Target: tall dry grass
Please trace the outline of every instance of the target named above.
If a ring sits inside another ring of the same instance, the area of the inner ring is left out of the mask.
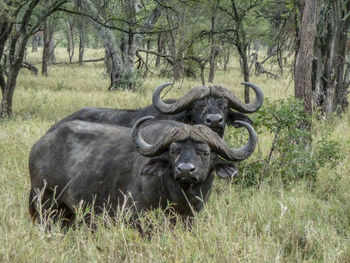
[[[136,231],[123,224],[121,219],[114,222],[109,219],[100,218],[101,224],[95,231],[91,231],[84,225],[64,233],[57,226],[48,231],[31,222],[28,210],[28,197],[30,185],[27,162],[30,149],[34,142],[40,138],[52,124],[81,107],[92,106],[119,108],[137,108],[150,104],[152,90],[161,83],[170,80],[157,77],[151,77],[144,80],[142,88],[135,92],[126,91],[106,92],[109,80],[105,75],[102,63],[90,63],[81,67],[77,65],[50,66],[49,77],[33,76],[25,70],[21,70],[14,99],[14,113],[12,119],[0,121],[0,262],[239,262],[294,262],[299,261],[322,262],[350,262],[350,113],[314,124],[315,136],[320,136],[327,126],[333,128],[329,136],[342,143],[342,149],[345,159],[333,170],[322,169],[318,174],[317,181],[311,186],[307,182],[301,181],[288,188],[282,187],[278,182],[262,183],[259,187],[249,188],[219,180],[215,180],[211,197],[203,210],[196,217],[192,231],[185,230],[180,223],[171,230],[161,216],[154,220],[154,234],[151,240],[141,238]],[[277,80],[253,76],[251,81],[262,87],[266,96],[273,100],[280,98],[285,98],[293,93],[293,83],[289,76]],[[237,61],[233,61],[228,72],[217,72],[215,81],[233,90],[242,97],[243,87],[239,84],[242,80]],[[191,87],[200,82],[186,79],[182,83],[175,86],[166,97],[178,97]],[[259,146],[261,151],[268,151],[271,146],[271,135],[264,133],[259,135]],[[40,50],[37,54],[28,53],[28,60],[32,62],[40,61]],[[100,57],[103,52],[96,50],[88,50],[86,57]],[[64,49],[58,49],[57,56],[59,61],[68,60]],[[148,216],[155,218],[156,211]]]

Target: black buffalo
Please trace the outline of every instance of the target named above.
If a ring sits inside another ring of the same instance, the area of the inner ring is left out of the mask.
[[[132,127],[138,119],[144,116],[153,116],[157,119],[170,120],[174,120],[190,124],[203,124],[208,126],[218,133],[222,138],[226,125],[233,125],[238,120],[247,122],[251,124],[252,122],[250,118],[243,113],[253,113],[260,108],[263,102],[263,94],[260,88],[251,83],[245,82],[241,84],[244,84],[253,88],[257,98],[250,104],[244,104],[230,91],[220,86],[202,86],[196,87],[190,90],[181,98],[177,100],[170,99],[163,102],[160,98],[161,91],[173,83],[166,83],[159,86],[153,93],[153,105],[148,106],[137,110],[124,110],[103,108],[87,107],[79,110],[70,115],[53,125],[47,132],[51,132],[64,123],[73,120],[79,120],[107,124],[111,124],[128,127]]]
[[[82,204],[89,205],[94,204],[94,211],[98,213],[104,208],[108,209],[110,215],[114,216],[121,206],[128,208],[133,212],[140,212],[157,208],[166,209],[171,202],[173,211],[183,218],[189,218],[193,216],[193,211],[199,211],[209,196],[215,173],[222,178],[230,178],[235,171],[234,162],[241,161],[249,157],[254,150],[257,142],[257,137],[253,128],[246,121],[239,124],[248,129],[249,137],[246,145],[238,149],[232,149],[214,132],[206,126],[202,125],[191,126],[171,120],[149,121],[140,131],[140,123],[153,117],[144,117],[135,123],[133,129],[117,126],[92,123],[80,121],[72,121],[63,124],[55,130],[45,135],[32,146],[29,158],[29,166],[31,185],[29,209],[34,219],[47,214],[47,210],[52,209],[50,213],[52,217],[60,213],[67,225],[74,221],[76,209]]]

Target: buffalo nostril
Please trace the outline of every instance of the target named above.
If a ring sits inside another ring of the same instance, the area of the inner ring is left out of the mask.
[[[206,117],[205,121],[207,125],[216,124],[222,124],[223,120],[223,118],[221,114],[208,114]]]
[[[196,167],[191,163],[183,163],[179,164],[176,168],[177,171],[181,172],[194,173],[192,172],[196,171]]]

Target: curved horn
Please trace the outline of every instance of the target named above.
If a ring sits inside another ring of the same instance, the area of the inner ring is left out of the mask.
[[[175,114],[180,112],[184,110],[190,106],[194,101],[198,99],[208,95],[210,92],[209,88],[205,86],[201,86],[190,89],[183,97],[170,104],[166,103],[161,100],[160,95],[163,89],[168,86],[174,84],[170,82],[163,84],[156,88],[154,92],[153,93],[152,100],[153,104],[158,111],[164,114]]]
[[[137,151],[141,153],[141,154],[144,152],[148,152],[152,147],[153,149],[153,145],[149,144],[146,142],[144,140],[141,135],[139,131],[140,126],[143,122],[147,120],[154,119],[154,117],[152,116],[146,116],[137,120],[132,129],[132,135],[133,141]]]
[[[239,124],[247,128],[249,134],[249,138],[247,143],[243,147],[236,149],[230,148],[224,140],[216,133],[212,131],[209,127],[202,125],[195,125],[191,135],[194,139],[208,143],[212,150],[216,151],[219,155],[228,160],[233,161],[241,161],[249,157],[253,152],[256,146],[257,142],[257,135],[255,131],[251,125],[245,122],[241,121],[235,121]]]
[[[235,121],[235,123],[237,123],[243,126],[248,130],[249,136],[248,142],[242,147],[237,149],[231,148],[225,143],[220,145],[221,146],[219,150],[219,155],[221,155],[225,158],[232,161],[241,161],[247,158],[252,154],[255,149],[257,142],[257,135],[254,129],[251,125],[246,122],[242,121]]]
[[[262,106],[264,97],[262,90],[256,85],[249,82],[244,82],[240,84],[242,84],[251,87],[254,91],[256,95],[256,99],[252,102],[248,104],[245,104],[240,101],[231,91],[220,86],[214,86],[213,89],[213,93],[219,96],[224,96],[228,101],[228,103],[231,108],[243,113],[252,113],[256,111]]]
[[[179,140],[189,135],[191,126],[185,125],[181,125],[174,127],[163,134],[162,138],[157,141],[154,145],[152,145],[144,141],[139,130],[140,125],[145,121],[151,119],[155,118],[151,116],[145,116],[136,121],[132,129],[132,136],[135,147],[138,152],[142,155],[148,157],[154,157],[159,155],[166,151],[169,145],[175,140]]]

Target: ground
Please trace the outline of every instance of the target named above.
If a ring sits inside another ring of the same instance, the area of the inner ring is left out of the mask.
[[[109,82],[102,63],[89,63],[81,67],[77,65],[62,65],[50,67],[49,77],[33,76],[25,69],[21,70],[15,94],[12,119],[0,121],[0,262],[206,262],[293,262],[297,261],[350,262],[350,112],[345,113],[342,117],[334,117],[330,120],[314,123],[315,134],[322,132],[323,127],[332,126],[329,136],[341,143],[341,152],[344,158],[337,167],[321,169],[318,173],[316,182],[312,185],[305,181],[300,181],[287,188],[277,183],[263,183],[258,187],[244,187],[237,183],[231,183],[221,180],[215,180],[212,194],[206,206],[196,217],[192,230],[185,230],[180,223],[172,230],[162,218],[161,213],[152,213],[155,228],[152,239],[145,239],[118,219],[114,222],[108,218],[99,218],[99,225],[93,232],[85,225],[69,230],[66,234],[54,225],[50,231],[45,231],[44,227],[32,223],[28,210],[28,199],[30,184],[28,169],[28,155],[32,146],[47,130],[54,123],[77,109],[87,106],[95,106],[117,108],[137,108],[150,104],[152,91],[157,85],[170,80],[166,78],[150,77],[144,80],[143,85],[134,92],[128,91],[106,92]],[[264,76],[253,76],[251,82],[258,84],[271,101],[293,95],[293,82],[289,75],[279,79],[268,79]],[[242,78],[237,61],[233,61],[228,72],[218,71],[214,83],[221,84],[237,93],[242,98],[243,93]],[[199,80],[184,80],[173,88],[167,97],[178,97],[191,87],[200,84]],[[259,151],[266,152],[271,147],[272,137],[268,132],[259,134]],[[103,56],[103,51],[89,49],[85,58],[98,58]],[[28,61],[36,63],[40,61],[41,50],[37,53],[27,52]],[[68,60],[68,56],[63,48],[56,53],[59,61]]]

